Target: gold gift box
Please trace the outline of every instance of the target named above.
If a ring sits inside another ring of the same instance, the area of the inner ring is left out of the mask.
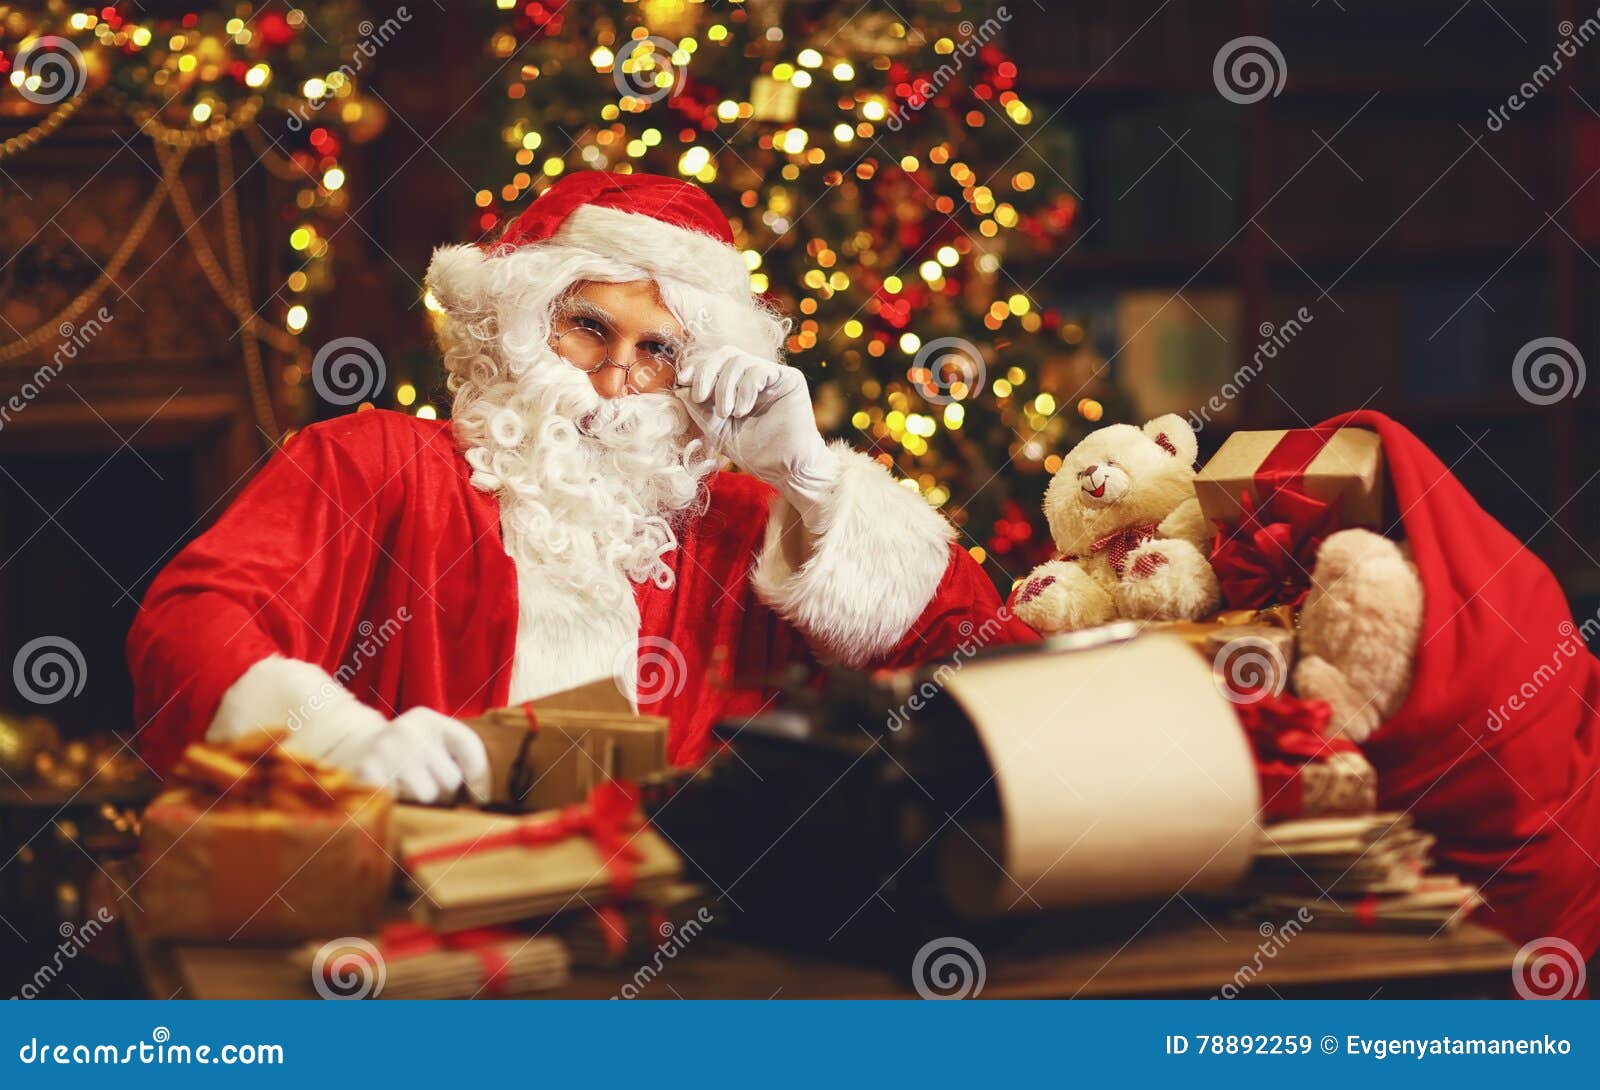
[[[191,745],[173,773],[177,785],[159,795],[144,811],[139,850],[141,877],[131,891],[144,933],[152,937],[215,940],[294,940],[360,933],[372,929],[380,920],[396,873],[387,848],[393,800],[389,794],[356,785],[339,772],[299,759],[280,748],[278,735],[265,733],[227,746]]]
[[[1383,523],[1385,483],[1381,441],[1376,433],[1358,428],[1342,428],[1332,433],[1301,475],[1301,491],[1310,497],[1339,506],[1339,526],[1381,529]],[[1207,519],[1230,527],[1242,518],[1241,494],[1248,494],[1257,505],[1261,500],[1254,478],[1263,463],[1289,432],[1282,430],[1233,432],[1196,475],[1193,488]]]

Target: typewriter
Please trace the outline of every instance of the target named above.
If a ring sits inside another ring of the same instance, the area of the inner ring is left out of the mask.
[[[834,669],[809,686],[798,677],[781,678],[779,706],[750,718],[724,721],[713,729],[720,748],[702,768],[657,782],[645,795],[651,821],[683,854],[686,865],[732,920],[731,930],[760,941],[878,961],[901,961],[930,938],[953,933],[973,937],[1001,925],[977,918],[962,898],[975,874],[998,867],[1002,848],[1001,800],[994,771],[978,733],[945,684],[948,671],[1015,655],[1051,655],[1127,641],[1140,633],[1137,625],[1123,623],[1037,645],[983,650],[964,663],[942,663],[918,670],[873,674]]]

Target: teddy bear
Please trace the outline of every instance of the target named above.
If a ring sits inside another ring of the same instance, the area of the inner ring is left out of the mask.
[[[1361,743],[1401,708],[1410,690],[1413,666],[1422,626],[1424,597],[1420,576],[1407,547],[1365,529],[1347,529],[1330,534],[1318,548],[1309,589],[1300,614],[1294,689],[1301,698],[1325,700],[1332,709],[1326,733]]]
[[[1097,429],[1069,451],[1045,492],[1043,507],[1059,557],[1035,568],[1011,597],[1013,613],[1044,635],[1076,630],[1123,618],[1154,620],[1194,620],[1208,615],[1219,606],[1219,586],[1207,557],[1212,531],[1201,511],[1193,489],[1198,440],[1183,417],[1169,413],[1138,427],[1124,423]]]

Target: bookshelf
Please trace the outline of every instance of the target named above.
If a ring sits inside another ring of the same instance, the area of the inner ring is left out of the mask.
[[[1499,0],[1493,5],[1427,0],[1387,3],[1322,0],[1092,0],[1038,8],[1016,4],[1009,40],[1036,116],[1067,125],[1077,135],[1078,162],[1062,172],[1082,198],[1080,239],[1054,263],[1007,272],[1065,314],[1083,313],[1119,381],[1151,384],[1151,367],[1122,374],[1121,364],[1151,354],[1137,342],[1155,327],[1104,329],[1132,297],[1182,298],[1177,321],[1159,323],[1166,371],[1184,370],[1186,338],[1194,338],[1194,359],[1212,359],[1208,336],[1224,335],[1232,369],[1246,366],[1263,342],[1257,331],[1307,307],[1315,319],[1247,384],[1220,427],[1202,430],[1203,451],[1234,427],[1285,427],[1367,404],[1399,418],[1431,444],[1487,509],[1549,561],[1581,609],[1600,597],[1600,508],[1583,488],[1600,469],[1600,457],[1581,440],[1600,424],[1600,378],[1553,405],[1530,405],[1511,384],[1512,360],[1528,340],[1554,336],[1574,343],[1587,363],[1600,363],[1600,317],[1589,303],[1600,289],[1600,34],[1580,45],[1522,107],[1491,126],[1489,113],[1550,60],[1557,44],[1595,13],[1572,0]],[[1279,94],[1246,105],[1225,100],[1213,80],[1213,61],[1225,44],[1248,34],[1271,40],[1285,58]],[[1161,402],[1159,383],[1133,398]]]

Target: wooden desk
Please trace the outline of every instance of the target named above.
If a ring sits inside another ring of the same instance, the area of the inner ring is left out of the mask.
[[[987,958],[987,979],[981,995],[988,998],[1209,997],[1232,983],[1247,997],[1371,997],[1498,996],[1506,994],[1515,947],[1494,933],[1470,923],[1447,935],[1371,934],[1307,930],[1285,941],[1271,957],[1261,953],[1264,938],[1253,927],[1210,923],[1190,916],[1157,923],[1130,937],[1077,944],[1039,943],[1030,953],[1011,950]],[[640,998],[912,998],[908,966],[899,973],[755,946],[708,934],[697,938],[671,959],[661,958],[661,972],[639,984],[632,971],[579,971],[565,989],[538,994],[543,998],[609,999],[632,981]],[[135,943],[150,996],[158,998],[307,998],[314,995],[304,972],[293,967],[282,949],[240,946],[170,946]]]

